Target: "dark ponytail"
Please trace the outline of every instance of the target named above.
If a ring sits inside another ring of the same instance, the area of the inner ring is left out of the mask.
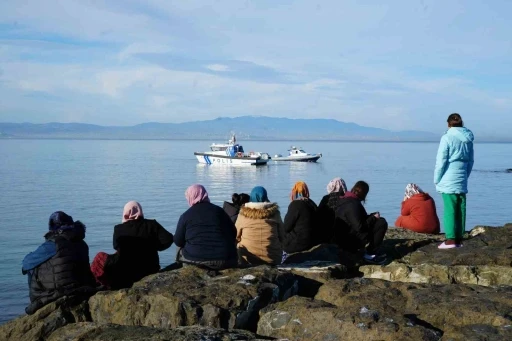
[[[450,127],[463,127],[464,125],[463,121],[461,117],[458,113],[454,113],[450,115],[449,116],[447,120],[447,121]]]
[[[241,194],[235,193],[233,193],[232,196],[232,202],[235,206],[239,206],[240,207],[246,203],[250,201],[250,197],[248,194],[244,193],[239,193]]]

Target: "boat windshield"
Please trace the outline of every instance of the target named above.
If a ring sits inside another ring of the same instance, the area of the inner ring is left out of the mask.
[[[299,152],[302,153],[306,153],[304,150],[300,149]]]
[[[211,151],[224,151],[228,148],[225,146],[218,146],[212,145],[211,147]]]

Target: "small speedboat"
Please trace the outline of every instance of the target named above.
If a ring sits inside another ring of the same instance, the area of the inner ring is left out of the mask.
[[[320,158],[322,157],[322,154],[312,154],[306,153],[303,149],[293,146],[288,150],[289,154],[288,156],[283,156],[280,154],[275,155],[272,159],[272,160],[277,161],[284,161],[307,162],[315,162]]]
[[[194,152],[194,154],[199,162],[199,163],[211,165],[266,165],[271,159],[269,153],[253,152],[245,153],[242,145],[236,143],[236,138],[234,134],[227,144],[217,144],[213,143],[210,147],[210,151],[204,152]]]

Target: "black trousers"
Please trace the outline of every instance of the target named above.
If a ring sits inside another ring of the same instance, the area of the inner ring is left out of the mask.
[[[221,260],[199,261],[195,261],[187,259],[183,256],[182,248],[178,248],[177,252],[176,261],[181,263],[185,265],[192,265],[210,270],[222,270],[232,268],[238,268],[238,259],[226,260]]]
[[[354,253],[356,253],[360,250],[366,247],[366,252],[369,254],[375,254],[382,243],[388,228],[388,222],[383,218],[379,218],[374,221],[373,224],[369,224],[368,229],[365,234],[357,234],[347,226],[346,229],[342,230],[336,231],[337,235],[336,236],[337,243],[340,249]]]
[[[367,237],[368,246],[366,248],[366,252],[369,254],[375,254],[380,246],[381,246],[388,228],[388,222],[383,218],[378,218],[374,224],[370,225]]]

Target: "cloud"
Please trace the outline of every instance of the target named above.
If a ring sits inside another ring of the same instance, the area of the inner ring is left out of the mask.
[[[118,124],[120,112],[131,123],[150,121],[174,122],[245,114],[296,117],[325,117],[393,129],[419,129],[442,131],[446,114],[455,111],[462,112],[466,122],[475,124],[477,132],[488,133],[512,123],[509,79],[512,74],[510,35],[512,23],[500,14],[511,12],[512,3],[496,0],[490,5],[482,2],[457,0],[441,3],[426,0],[397,3],[346,1],[309,2],[237,1],[194,0],[178,2],[160,0],[111,2],[103,1],[88,2],[73,0],[59,2],[20,0],[0,2],[0,121],[56,121],[77,120],[90,123]]]

